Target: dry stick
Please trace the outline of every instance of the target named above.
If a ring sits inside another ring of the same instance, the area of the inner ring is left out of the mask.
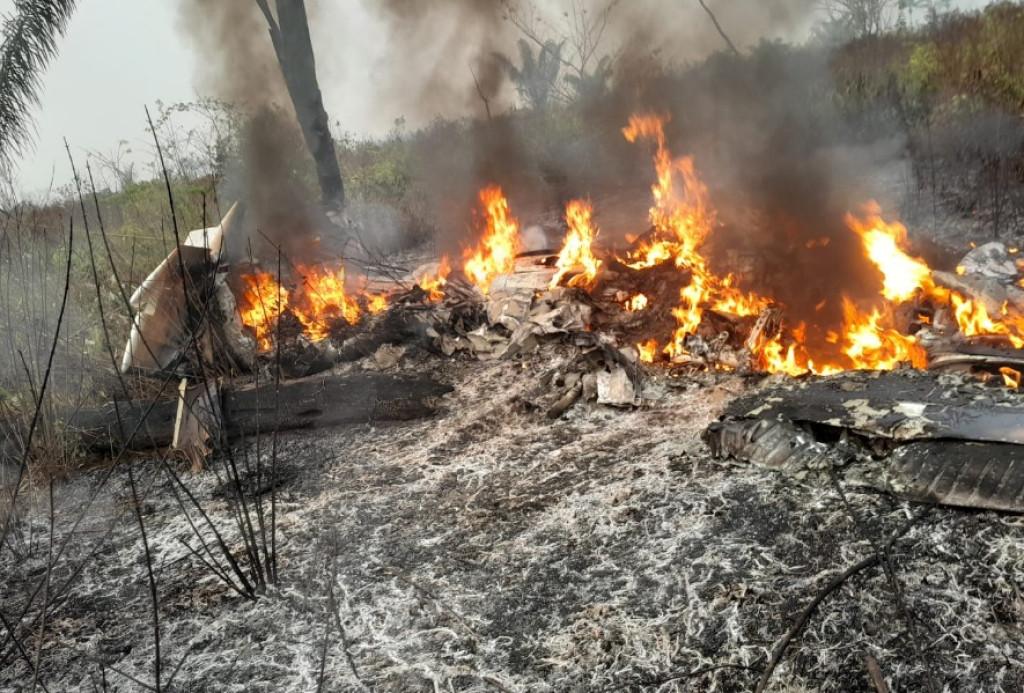
[[[108,664],[104,667],[110,670],[148,691],[156,691],[156,688],[145,682],[112,665]]]
[[[9,636],[22,659],[23,658],[35,676],[35,668],[32,660],[21,641],[16,636],[13,627],[1,610],[0,613],[0,622],[8,632]],[[40,684],[45,689],[45,685]]]
[[[162,171],[169,203],[179,270],[182,277],[182,288],[186,306],[189,306],[190,298],[188,291],[186,270],[181,252],[181,241],[179,228],[171,183],[164,159],[161,146],[147,105],[145,111],[150,129],[152,133]]]
[[[234,582],[226,578],[226,570],[223,578],[228,586],[246,598],[255,599],[255,594],[253,588],[246,577],[217,528],[208,515],[171,465],[165,463],[164,468],[172,482],[171,488],[175,499],[201,544],[213,563],[220,567],[202,535],[195,526],[173,484],[178,484],[192,503],[213,533],[219,547],[242,586],[241,588],[235,586]],[[189,545],[182,540],[183,543],[191,549]]]
[[[89,178],[92,196],[101,236],[108,261],[127,315],[131,321],[133,326],[137,330],[143,344],[155,364],[157,359],[140,327],[118,271],[106,231],[90,164],[87,159],[86,168]],[[134,258],[135,246],[133,237],[132,250],[132,259],[129,272],[129,282],[132,282],[132,271],[134,264]]]
[[[181,240],[172,188],[161,145],[149,111],[147,106],[145,111],[162,171],[169,203],[179,269],[182,279],[182,287],[186,308],[191,306],[190,295],[188,289],[188,279],[181,251]],[[263,567],[259,557],[252,522],[240,477],[229,446],[225,446],[225,451],[235,482],[238,499],[241,506],[240,514],[244,521],[242,528],[243,538],[253,562],[252,568],[260,584],[265,580]],[[192,339],[191,344],[194,349],[198,365],[203,370],[203,360],[196,340]],[[210,398],[209,389],[204,387],[205,397]],[[215,410],[210,401],[211,411]],[[207,380],[204,372],[204,385]]]
[[[865,663],[871,682],[875,689],[876,693],[889,693],[889,688],[886,682],[878,662],[872,655],[868,654],[865,658]]]
[[[39,642],[36,651],[35,670],[33,678],[32,690],[34,691],[39,681],[39,665],[45,636],[47,611],[50,603],[50,588],[53,564],[53,550],[54,528],[55,523],[54,510],[53,479],[51,474],[48,485],[49,513],[49,528],[48,553],[41,621],[38,638]]]
[[[172,686],[174,679],[177,675],[194,648],[194,644],[190,644],[174,669],[171,673],[171,675],[166,681],[164,685],[165,690],[173,690]]]
[[[79,176],[66,138],[64,142],[68,156],[79,199],[83,220],[91,270],[93,276],[97,302],[105,346],[111,362],[112,369],[118,380],[122,390],[127,397],[129,392],[124,381],[115,357],[107,323],[105,311],[92,241],[91,233]]]
[[[898,578],[892,560],[890,547],[880,546],[869,532],[863,529],[862,533],[864,537],[871,545],[873,550],[883,558],[882,566],[896,605],[906,623],[917,658],[923,663],[925,659],[919,641],[918,622],[909,609],[905,599],[903,587]],[[855,526],[866,529],[866,524],[863,518],[852,505],[840,483],[834,468],[830,467],[830,475],[832,484],[844,505]],[[937,691],[941,689],[931,672],[926,668],[926,677],[931,691]],[[919,514],[922,519],[931,510],[929,506]]]
[[[156,582],[154,577],[151,554],[143,518],[131,463],[129,462],[127,471],[135,514],[138,523],[143,544],[152,603],[155,652],[155,686],[157,693],[161,691],[161,666],[160,643],[159,604]]]
[[[330,627],[330,612],[324,614],[324,619],[322,643],[320,655],[320,662],[318,670],[317,693],[322,693],[326,679],[326,665],[329,643],[328,638]],[[328,609],[332,608],[333,604],[329,602]]]
[[[705,666],[693,670],[668,674],[659,677],[642,680],[639,684],[645,687],[658,687],[676,680],[694,678],[725,669],[742,670],[751,670],[753,667],[749,665],[726,663],[721,664]],[[628,688],[632,688],[632,685],[623,685],[616,689]]]
[[[280,310],[279,308],[275,323],[275,398],[274,427],[272,437],[271,479],[271,549],[270,564],[275,583],[277,579],[276,515],[277,458],[280,417],[280,389],[281,371],[280,334]],[[282,299],[281,294],[281,252],[278,248],[277,255],[277,305],[280,307]]]
[[[715,15],[707,5],[704,0],[698,0],[699,3],[706,13],[707,13],[719,34],[726,43],[733,54],[739,56],[740,54],[736,47],[726,34],[719,23]]]
[[[793,626],[775,646],[767,666],[756,688],[754,693],[763,693],[791,641],[797,637],[806,625],[816,609],[825,598],[845,583],[847,579],[868,568],[878,565],[882,560],[881,553],[876,551],[871,555],[854,564],[832,579],[801,612]],[[923,512],[913,517],[891,536],[882,549],[887,550],[927,513]]]
[[[30,455],[32,442],[39,419],[47,387],[51,374],[55,354],[59,340],[66,309],[70,287],[70,279],[72,264],[72,255],[74,231],[73,226],[73,216],[69,224],[68,251],[66,265],[64,290],[47,364],[26,439],[21,462],[15,484],[11,493],[9,514],[0,537],[0,548],[6,543],[8,535],[15,512],[15,507]]]
[[[115,457],[94,488],[57,552],[56,560],[60,559],[76,534],[78,526],[81,523],[127,452],[128,448],[124,447]],[[174,375],[170,374],[164,378],[156,395],[128,436],[129,440],[135,437],[163,394]],[[99,543],[73,571],[57,592],[58,595],[63,595],[71,586],[99,548]],[[26,602],[18,618],[19,624],[24,619],[42,588],[41,581]],[[0,654],[6,646],[9,639],[18,644],[14,631],[10,630],[8,636],[0,645]],[[165,464],[170,451],[164,451],[158,463]],[[115,525],[111,524],[106,531],[106,537],[112,532]],[[38,616],[29,624],[33,627]],[[190,340],[196,340],[194,334]],[[0,618],[4,618],[1,611]]]
[[[789,644],[802,630],[819,604],[830,594],[837,589],[850,577],[868,568],[880,564],[880,555],[875,553],[851,566],[830,581],[802,611],[793,626],[775,646],[768,664],[756,688],[754,693],[762,693],[766,688],[776,667],[780,662],[785,651]]]
[[[256,400],[255,444],[256,452],[256,475],[257,483],[261,484],[263,479],[261,419],[260,370],[257,363],[254,369]],[[257,497],[257,519],[265,558],[270,566],[271,555],[267,539],[265,514],[261,497]],[[243,433],[242,447],[245,460],[248,468],[248,443]],[[267,311],[262,291],[257,291],[261,309],[265,315]],[[255,265],[253,254],[251,239],[247,243],[250,264]],[[279,290],[277,307],[280,312],[280,292]],[[280,288],[280,277],[278,277],[278,285]]]
[[[492,120],[492,116],[489,99],[484,92],[472,64],[469,67],[477,93],[484,105],[488,122]]]
[[[334,618],[335,624],[340,638],[343,651],[352,674],[363,690],[370,690],[367,686],[360,675],[354,659],[349,651],[349,643],[348,636],[337,607],[337,600],[334,591],[334,586],[337,575],[337,549],[335,549],[332,560],[331,573],[328,577],[328,586],[329,608]]]

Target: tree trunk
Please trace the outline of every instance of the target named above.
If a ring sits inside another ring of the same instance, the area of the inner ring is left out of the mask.
[[[329,209],[340,210],[345,204],[343,181],[316,73],[315,62],[304,0],[276,0],[276,19],[270,12],[266,0],[256,0],[268,22],[272,42],[307,146],[314,160],[324,205]]]

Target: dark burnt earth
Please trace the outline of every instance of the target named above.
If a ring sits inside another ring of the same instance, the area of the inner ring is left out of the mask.
[[[234,595],[178,542],[190,532],[154,463],[134,462],[158,580],[165,689],[254,691],[323,690],[589,691],[594,690],[723,691],[752,690],[772,648],[830,579],[864,558],[922,507],[845,481],[839,489],[752,466],[712,460],[698,437],[731,401],[777,380],[706,374],[676,380],[663,373],[644,382],[648,407],[620,410],[582,402],[554,423],[545,414],[551,395],[536,396],[539,374],[575,358],[571,348],[549,341],[535,354],[491,363],[406,354],[397,369],[440,377],[456,387],[435,419],[397,425],[365,426],[283,435],[278,495],[281,584],[252,603]],[[787,652],[768,690],[869,690],[866,656],[875,657],[892,690],[1016,690],[1024,686],[1024,517],[936,507],[893,545],[890,575],[875,567],[855,575],[825,600]],[[123,469],[116,470],[50,580],[61,586],[80,562],[86,567],[47,614],[45,629],[24,641],[31,653],[42,639],[40,669],[50,690],[103,689],[138,690],[153,677],[153,641],[145,563]],[[3,553],[3,612],[13,614],[46,570],[46,493],[22,525],[30,550]],[[94,470],[57,487],[58,541],[104,470]],[[212,517],[230,536],[233,526],[216,476],[209,471],[186,479]],[[6,643],[0,688],[16,690],[32,679],[26,662]]]

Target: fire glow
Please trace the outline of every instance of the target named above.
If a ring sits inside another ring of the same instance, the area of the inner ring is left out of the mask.
[[[343,265],[333,270],[325,267],[316,268],[300,266],[296,269],[300,277],[299,285],[291,291],[279,285],[274,276],[261,270],[241,275],[244,287],[239,306],[239,315],[243,324],[254,333],[259,351],[266,352],[272,349],[279,319],[286,313],[293,315],[302,326],[304,335],[312,342],[321,342],[328,338],[333,326],[342,323],[350,325],[358,324],[366,314],[378,314],[388,309],[388,297],[384,294],[376,294],[364,291],[352,291],[346,287],[346,277]]]
[[[862,216],[847,215],[846,228],[858,236],[864,255],[881,275],[877,298],[859,302],[846,295],[838,296],[842,309],[842,330],[828,332],[824,344],[811,345],[807,338],[808,326],[803,322],[784,328],[776,335],[757,335],[747,344],[756,368],[767,372],[799,375],[804,373],[829,374],[854,369],[890,370],[904,364],[923,369],[928,357],[916,338],[897,329],[896,310],[909,301],[926,301],[947,307],[963,336],[1000,335],[1018,348],[1024,346],[1024,322],[1003,307],[999,320],[993,320],[985,306],[934,283],[930,266],[905,252],[907,233],[902,224],[884,220],[877,204],[867,204]],[[697,335],[707,310],[739,317],[755,316],[778,303],[772,297],[740,289],[735,276],[715,274],[702,248],[715,226],[716,215],[708,200],[707,190],[689,157],[673,158],[666,145],[664,119],[654,116],[634,116],[622,133],[629,142],[648,141],[654,143],[655,182],[652,187],[653,205],[648,213],[653,232],[618,260],[632,269],[641,271],[668,263],[691,274],[689,282],[680,290],[678,303],[672,310],[677,329],[663,345],[651,337],[636,346],[642,362],[656,361],[659,354],[670,361],[685,362],[690,358],[688,340]],[[570,231],[560,257],[580,255],[577,236]],[[630,298],[623,307],[632,312],[648,307],[648,297],[644,295],[640,305]],[[826,237],[810,245],[825,247],[830,239]],[[823,309],[828,299],[821,300],[816,309]]]
[[[597,231],[591,202],[573,199],[564,208],[565,234],[549,287],[568,286],[595,292],[601,287],[604,266],[617,263],[639,274],[656,269],[678,272],[684,283],[670,305],[646,290],[618,300],[621,311],[673,317],[675,327],[665,336],[643,335],[635,347],[641,362],[701,363],[693,347],[709,335],[706,320],[710,312],[739,324],[765,323],[748,335],[744,347],[753,370],[791,375],[830,374],[856,369],[888,370],[903,366],[927,367],[927,355],[913,331],[910,314],[918,327],[932,329],[937,310],[946,312],[963,337],[996,336],[1018,348],[1024,348],[1024,316],[1013,314],[1005,304],[998,310],[935,283],[929,264],[907,253],[907,229],[899,222],[885,219],[874,202],[845,218],[846,231],[853,234],[867,264],[877,272],[877,288],[866,293],[861,285],[856,299],[842,291],[822,299],[813,307],[816,315],[828,306],[841,309],[827,329],[813,320],[785,324],[785,307],[773,297],[744,286],[735,275],[715,271],[704,247],[719,222],[691,157],[674,158],[667,145],[664,118],[638,114],[622,131],[628,142],[653,144],[654,181],[648,219],[651,231],[640,236],[626,236],[632,246],[618,256],[603,255],[596,250]],[[387,295],[346,290],[344,269],[301,268],[302,282],[290,292],[277,285],[272,276],[261,271],[248,275],[240,310],[243,323],[253,330],[261,351],[271,348],[277,317],[288,311],[297,318],[310,341],[324,340],[335,323],[357,324],[364,316],[388,309]],[[454,271],[486,297],[497,277],[513,273],[521,249],[520,226],[501,187],[489,184],[478,193],[479,241],[464,250],[462,266]],[[432,272],[415,280],[428,302],[444,300],[453,271],[446,255]],[[832,238],[822,236],[800,245],[810,251],[828,246]],[[1002,371],[1006,385],[1017,387],[1019,373]],[[780,315],[774,323],[764,316]]]
[[[489,186],[480,191],[479,199],[484,211],[485,225],[484,234],[477,248],[466,251],[463,270],[466,277],[485,295],[489,292],[492,281],[499,275],[512,273],[515,266],[515,258],[520,249],[519,222],[511,215],[509,204],[499,186]]]

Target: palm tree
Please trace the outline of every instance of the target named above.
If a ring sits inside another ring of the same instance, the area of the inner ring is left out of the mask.
[[[565,82],[574,90],[577,100],[585,103],[593,102],[606,94],[613,74],[612,60],[611,56],[605,55],[600,60],[594,70],[590,72],[584,72],[578,75],[565,75]]]
[[[506,56],[500,53],[494,53],[495,57],[502,66],[514,84],[520,96],[530,108],[543,109],[547,104],[554,90],[562,64],[561,55],[564,42],[545,41],[535,58],[530,42],[521,38],[518,42],[521,66],[517,66]]]
[[[15,0],[15,11],[3,19],[2,31],[3,41],[0,47],[0,169],[9,170],[16,156],[24,152],[32,138],[30,119],[31,108],[38,105],[42,74],[57,52],[57,41],[65,32],[76,5],[76,0]]]

